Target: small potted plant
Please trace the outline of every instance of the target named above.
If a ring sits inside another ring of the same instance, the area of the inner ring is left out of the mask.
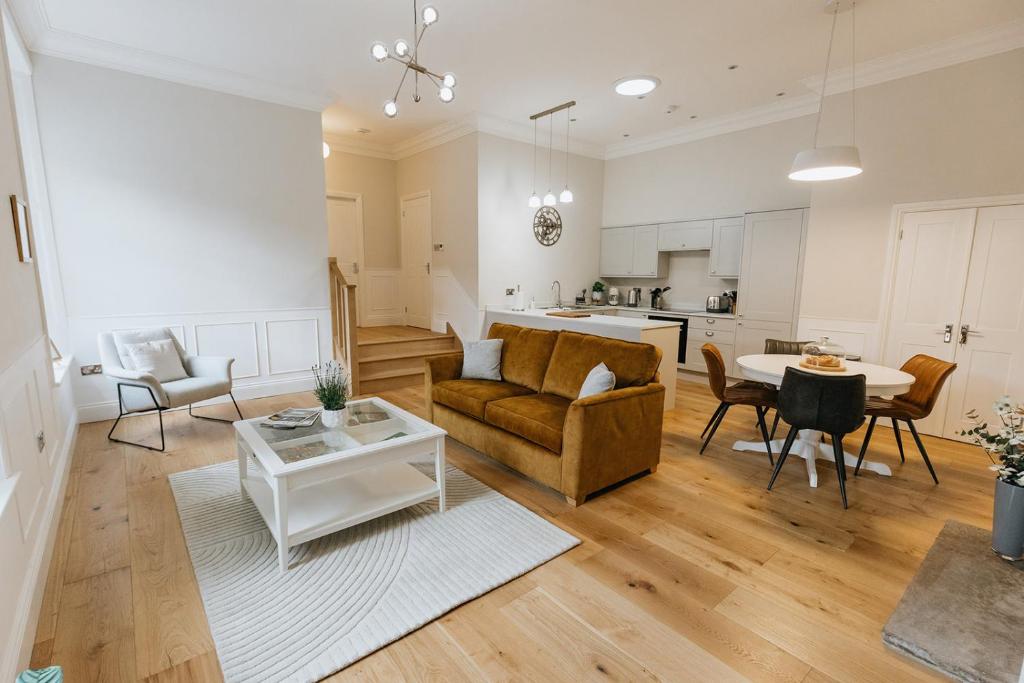
[[[1018,560],[1024,557],[1024,405],[1016,404],[1006,396],[993,403],[993,410],[1001,422],[991,427],[981,419],[976,410],[971,410],[966,416],[973,421],[974,426],[959,433],[963,436],[967,436],[986,451],[992,461],[991,469],[997,473],[993,517],[992,549],[1006,560]]]
[[[601,305],[603,302],[604,291],[605,287],[604,283],[600,281],[596,281],[592,287],[592,300],[594,305]]]
[[[313,393],[322,405],[321,419],[325,428],[332,429],[337,428],[344,423],[346,403],[349,397],[349,375],[343,366],[334,360],[330,360],[325,363],[316,365],[312,368],[315,384]]]

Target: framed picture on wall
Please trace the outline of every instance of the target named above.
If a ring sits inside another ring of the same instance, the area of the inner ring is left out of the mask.
[[[15,195],[10,195],[10,200],[19,259],[21,262],[28,263],[32,262],[32,257],[30,233],[30,226],[27,205]]]

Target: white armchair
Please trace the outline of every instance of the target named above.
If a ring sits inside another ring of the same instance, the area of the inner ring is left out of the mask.
[[[154,328],[126,333],[103,332],[98,337],[99,353],[104,375],[116,384],[119,404],[119,414],[108,434],[109,440],[163,452],[165,448],[165,442],[162,413],[166,410],[188,406],[189,415],[196,418],[229,423],[234,420],[199,415],[192,413],[192,403],[225,395],[229,396],[240,419],[244,419],[232,394],[231,366],[235,359],[227,357],[187,355],[168,328]],[[171,340],[187,376],[179,379],[160,382],[152,373],[125,366],[132,363],[125,347],[126,343]],[[112,436],[121,418],[128,414],[157,411],[159,419],[161,444],[159,448],[140,443],[117,439]]]

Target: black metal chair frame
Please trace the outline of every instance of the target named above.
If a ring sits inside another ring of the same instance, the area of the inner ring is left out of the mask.
[[[937,476],[928,456],[923,443],[912,420],[908,419],[906,421],[919,451],[935,484],[939,483]],[[878,416],[871,416],[869,424],[859,454],[855,469],[854,476],[858,475],[868,447]],[[905,453],[898,418],[891,418],[895,438],[898,448],[901,463],[905,463]]]
[[[117,386],[119,414],[107,435],[108,440],[118,443],[140,447],[153,451],[160,452],[165,452],[165,437],[162,413],[168,409],[160,406],[151,388],[143,385],[118,382]],[[112,436],[121,419],[128,415],[150,415],[155,411],[159,418],[161,444],[159,448],[141,443],[119,439]],[[155,408],[143,411],[124,411],[122,387],[129,387],[147,390]],[[224,423],[233,423],[234,420],[194,414],[192,410],[192,404],[188,403],[188,412],[190,417]],[[232,392],[228,392],[240,420],[244,419]]]

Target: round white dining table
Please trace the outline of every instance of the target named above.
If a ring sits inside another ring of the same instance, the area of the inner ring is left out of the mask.
[[[745,378],[774,385],[780,387],[787,367],[829,376],[865,375],[867,396],[892,396],[905,393],[915,381],[914,375],[893,368],[856,361],[846,361],[844,370],[840,372],[818,371],[800,367],[801,355],[771,354],[754,354],[738,357],[736,362]],[[833,448],[822,443],[822,432],[814,430],[801,430],[789,453],[801,456],[805,460],[810,486],[817,487],[816,458],[834,461]],[[765,442],[760,441],[737,441],[733,446],[733,450],[767,452]],[[885,464],[865,460],[861,467],[884,476],[891,476],[891,469]],[[785,439],[778,439],[771,442],[772,454],[777,457],[781,452]],[[846,464],[856,466],[857,455],[844,452]]]

